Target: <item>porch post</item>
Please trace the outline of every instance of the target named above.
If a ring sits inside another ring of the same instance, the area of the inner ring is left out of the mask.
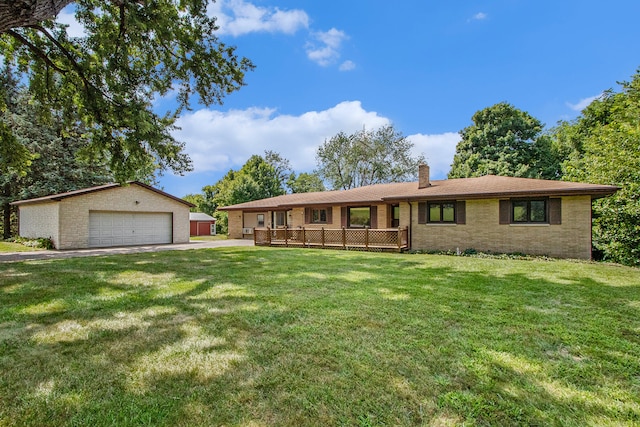
[[[323,249],[325,245],[325,231],[324,227],[321,227],[321,245]]]
[[[288,247],[288,234],[287,227],[285,224],[284,230],[285,242],[285,246]]]
[[[344,227],[342,227],[342,238],[343,248],[346,249],[346,228]]]
[[[368,252],[369,235],[369,228],[365,227],[365,248]]]

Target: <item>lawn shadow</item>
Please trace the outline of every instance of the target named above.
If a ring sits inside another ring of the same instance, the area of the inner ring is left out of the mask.
[[[216,249],[10,264],[0,275],[0,407],[0,420],[9,425],[35,424],[62,425],[244,425],[348,425],[456,423],[520,425],[581,425],[639,421],[638,380],[640,346],[637,339],[639,313],[640,285],[617,287],[579,271],[532,274],[532,267],[549,268],[535,263],[472,261],[425,256],[360,254],[309,250],[222,248]]]

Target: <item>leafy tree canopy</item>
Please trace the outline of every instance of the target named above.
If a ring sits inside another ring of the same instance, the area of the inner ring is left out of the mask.
[[[160,169],[168,168],[180,173],[191,169],[190,159],[182,150],[183,144],[175,140],[170,133],[179,112],[189,106],[194,96],[205,105],[222,103],[223,97],[244,85],[244,74],[254,67],[249,60],[237,56],[234,48],[221,43],[215,35],[215,18],[207,16],[207,0],[157,0],[152,2],[136,0],[77,0],[43,0],[19,1],[0,0],[0,48],[5,62],[28,80],[30,90],[42,107],[38,113],[45,119],[49,118],[51,110],[58,111],[67,127],[80,120],[90,142],[88,148],[94,158],[106,160],[119,182],[129,179],[152,162]],[[75,3],[75,19],[85,27],[86,37],[70,37],[64,26],[51,20],[69,3]],[[177,108],[160,117],[152,108],[154,100],[177,91]],[[1,128],[3,135],[7,134],[7,128]]]
[[[559,159],[549,137],[542,134],[543,126],[539,120],[507,103],[503,102],[476,112],[472,118],[473,124],[460,131],[461,139],[456,148],[456,152],[448,178],[459,178],[479,176],[491,174],[496,175],[554,179],[559,179]]]
[[[411,152],[413,144],[392,126],[388,125],[374,131],[362,130],[349,135],[343,132],[339,133],[323,143],[316,152],[317,174],[334,189],[347,189],[379,183],[400,182],[416,179],[419,164],[425,163],[424,156],[412,157]]]
[[[583,110],[580,116],[572,122],[562,122],[553,131],[554,137],[567,155],[567,160],[563,163],[564,179],[575,181],[615,185],[621,186],[621,190],[613,196],[598,200],[594,203],[593,240],[594,246],[602,251],[606,259],[632,265],[640,265],[640,71],[637,71],[630,82],[622,82],[620,92],[609,90]]]
[[[297,177],[295,173],[291,173],[287,181],[287,187],[291,193],[299,193],[316,192],[325,191],[326,189],[322,180],[316,173],[300,173]]]

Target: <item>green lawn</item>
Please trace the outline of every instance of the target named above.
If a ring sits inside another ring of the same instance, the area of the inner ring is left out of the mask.
[[[640,425],[640,270],[612,265],[557,261],[488,259],[433,255],[389,254],[251,247],[210,249],[0,264],[0,425],[176,426],[488,425],[548,425],[567,426]]]
[[[37,248],[26,246],[22,244],[18,243],[0,241],[0,253],[5,252],[28,252],[33,251],[44,250],[41,248]]]

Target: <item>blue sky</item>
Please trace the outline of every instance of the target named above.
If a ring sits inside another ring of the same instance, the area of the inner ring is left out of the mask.
[[[378,0],[221,0],[209,6],[210,13],[218,17],[220,41],[236,46],[238,55],[249,57],[257,67],[245,77],[248,85],[225,99],[224,105],[205,108],[197,105],[180,117],[175,137],[186,143],[186,150],[193,159],[195,171],[181,177],[168,173],[159,180],[162,189],[178,196],[200,192],[202,186],[215,183],[230,169],[239,169],[251,155],[273,149],[289,160],[297,173],[314,170],[316,147],[340,131],[350,132],[392,124],[415,144],[415,154],[424,153],[431,167],[433,179],[445,178],[450,166],[460,130],[471,124],[471,116],[477,111],[504,100],[534,116],[550,127],[560,120],[574,119],[588,102],[608,88],[617,89],[616,81],[629,80],[640,65],[640,1],[574,1],[464,0],[452,2],[423,0],[382,1]],[[157,101],[158,112],[173,102],[170,96]]]

